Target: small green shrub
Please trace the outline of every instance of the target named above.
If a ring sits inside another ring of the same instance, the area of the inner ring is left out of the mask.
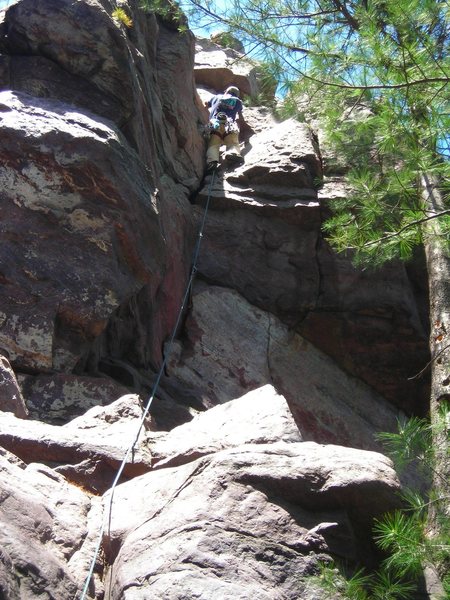
[[[450,599],[450,516],[448,511],[450,482],[444,480],[439,487],[439,494],[432,489],[425,500],[417,491],[407,490],[402,494],[404,508],[388,514],[375,521],[373,532],[376,545],[387,555],[375,573],[368,575],[360,569],[348,578],[343,570],[328,565],[323,567],[319,579],[320,585],[330,594],[330,598],[340,597],[350,600],[409,600],[417,589],[417,582],[426,566],[430,566],[440,577],[444,591],[441,600]],[[415,417],[398,423],[398,433],[381,433],[376,436],[382,442],[399,471],[412,463],[430,482],[440,474],[436,467],[436,449],[433,443],[437,429],[447,430],[448,407],[442,410],[442,423],[438,421],[432,425],[426,420]],[[430,522],[436,526],[430,528]]]
[[[358,570],[350,576],[347,576],[342,568],[340,569],[333,565],[322,565],[318,581],[322,588],[328,595],[329,598],[344,598],[347,600],[409,600],[415,589],[415,584],[405,580],[401,574],[383,568],[374,574],[368,574],[362,569]]]
[[[120,8],[115,8],[112,13],[112,17],[115,21],[124,25],[128,28],[130,28],[133,26],[133,22],[131,18],[129,16],[124,9]]]

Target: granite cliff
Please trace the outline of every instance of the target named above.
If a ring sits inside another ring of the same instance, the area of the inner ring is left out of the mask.
[[[0,13],[0,258],[0,540],[0,597],[5,598],[79,598],[101,533],[100,548],[89,584],[88,598],[325,599],[314,577],[321,563],[337,558],[372,566],[377,559],[369,537],[373,518],[398,505],[399,478],[374,437],[375,432],[395,429],[397,416],[425,412],[428,380],[415,377],[428,361],[426,275],[419,256],[413,265],[391,264],[375,272],[355,269],[349,257],[335,255],[320,232],[329,198],[347,193],[339,166],[323,147],[320,133],[295,120],[277,121],[267,107],[246,105],[242,140],[245,163],[205,177],[205,99],[228,85],[236,84],[249,99],[259,93],[258,67],[238,52],[178,31],[177,24],[143,12],[135,0],[120,2],[134,22],[130,28],[112,18],[116,3],[108,0],[20,0]],[[189,277],[193,254],[209,200],[193,286],[173,343],[171,339]],[[149,414],[139,430],[143,410],[163,360],[167,361]],[[113,491],[110,487],[122,463],[122,477]]]

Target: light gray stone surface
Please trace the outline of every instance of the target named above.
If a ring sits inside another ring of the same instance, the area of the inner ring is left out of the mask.
[[[20,418],[26,418],[28,415],[28,411],[20,388],[15,374],[7,358],[0,355],[0,410],[4,412],[12,412],[16,416]]]
[[[186,324],[186,336],[183,344],[179,343],[173,352],[168,367],[169,374],[177,378],[193,389],[207,408],[215,404],[229,402],[251,390],[270,384],[286,398],[301,434],[305,439],[343,444],[361,448],[372,449],[377,447],[374,435],[377,431],[395,429],[399,413],[371,388],[342,371],[331,359],[285,325],[271,313],[263,311],[250,304],[238,292],[225,288],[199,284],[193,296],[192,309]]]
[[[0,413],[0,445],[28,463],[39,461],[51,464],[69,480],[95,493],[101,493],[110,487],[129,447],[135,441],[142,415],[141,405],[137,396],[130,395],[120,398],[107,407],[94,407],[83,416],[62,427],[31,420],[23,421],[8,413]],[[150,470],[151,466],[151,458],[149,452],[139,443],[145,433],[143,428],[134,453],[129,456],[123,470],[123,475],[126,479]]]
[[[72,598],[81,587],[85,564],[93,548],[89,524],[90,513],[98,509],[98,499],[92,499],[80,489],[67,483],[63,477],[44,465],[32,464],[26,467],[15,464],[2,455],[0,459],[0,543],[2,550],[0,554],[0,594],[7,600],[38,598]]]
[[[247,445],[217,453],[180,467],[149,473],[115,489],[111,523],[111,534],[108,538],[114,563],[106,590],[114,598],[179,598],[186,594],[191,597],[210,598],[217,594],[222,598],[298,599],[323,597],[320,591],[311,596],[302,595],[308,577],[318,572],[317,554],[325,554],[333,548],[349,559],[365,550],[362,535],[373,515],[397,506],[399,484],[389,461],[379,454],[311,443],[279,443]]]
[[[198,415],[190,422],[180,426],[153,442],[150,435],[148,439],[154,466],[159,468],[179,465],[223,449],[249,443],[268,443],[280,440],[287,442],[301,442],[301,435],[284,398],[269,384],[251,391],[237,399],[212,408]]]

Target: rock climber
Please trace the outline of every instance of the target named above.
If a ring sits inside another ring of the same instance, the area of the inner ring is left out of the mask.
[[[238,119],[240,124],[244,123],[242,114],[243,108],[243,104],[239,97],[240,93],[239,89],[235,86],[231,86],[226,89],[224,93],[213,96],[205,105],[210,108],[209,130],[210,134],[208,147],[206,156],[207,168],[207,173],[210,173],[216,169],[218,165],[220,156],[220,148],[224,143],[226,146],[226,151],[223,158],[227,161],[240,163],[244,160],[241,154],[239,140],[239,133],[240,129],[236,120]]]

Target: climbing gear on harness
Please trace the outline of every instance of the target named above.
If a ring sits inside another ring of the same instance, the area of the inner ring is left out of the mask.
[[[239,128],[235,122],[223,112],[219,112],[211,119],[209,124],[210,130],[210,134],[219,136],[222,139],[231,133],[235,132],[239,132]]]
[[[107,510],[107,518],[103,518],[94,552],[86,579],[79,600],[85,600],[98,558],[100,551],[105,530],[108,526],[107,532],[110,537],[110,528],[111,524],[114,493],[122,473],[125,467],[130,454],[134,457],[135,447],[138,441],[143,425],[148,414],[168,361],[176,335],[180,326],[185,308],[190,295],[195,276],[197,272],[197,265],[206,219],[208,212],[212,193],[212,189],[215,181],[215,171],[209,184],[208,193],[201,224],[199,229],[197,241],[192,260],[192,265],[190,275],[179,310],[177,319],[167,346],[167,351],[164,353],[162,363],[159,370],[150,395],[142,414],[138,430],[133,442],[127,449],[110,489],[110,493],[109,506]]]

